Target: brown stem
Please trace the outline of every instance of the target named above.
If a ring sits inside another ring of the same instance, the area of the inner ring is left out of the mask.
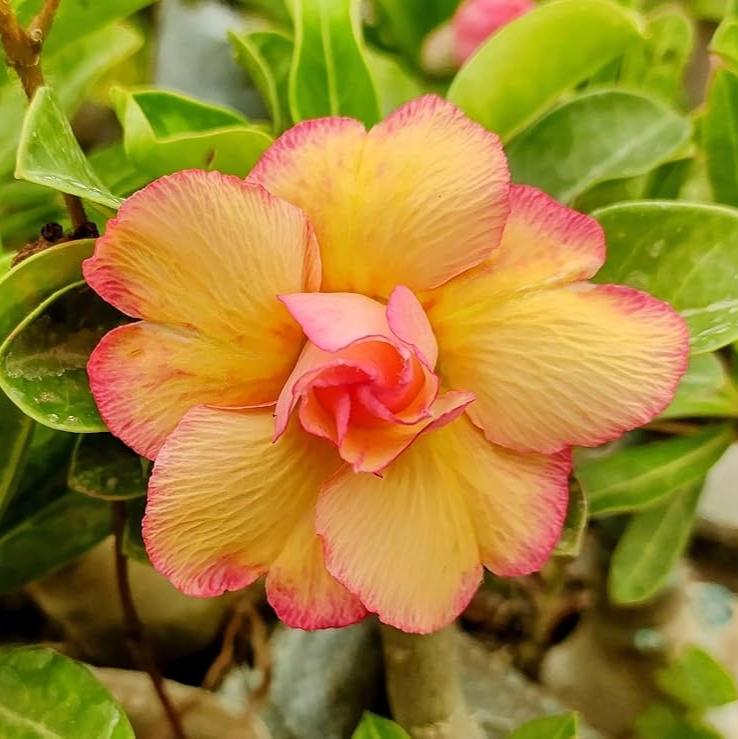
[[[125,503],[121,501],[112,502],[113,529],[115,541],[115,564],[117,584],[123,612],[126,638],[132,653],[140,668],[148,674],[176,739],[186,739],[179,714],[167,693],[162,676],[157,667],[152,648],[146,637],[144,626],[137,612],[130,585],[127,560],[123,551],[123,538],[127,517]]]
[[[381,629],[388,696],[393,715],[414,739],[477,739],[482,737],[480,729],[471,718],[462,693],[458,669],[457,636],[455,625],[435,633],[426,635],[408,634],[384,625]]]
[[[22,27],[8,0],[0,0],[0,40],[4,49],[8,65],[15,70],[18,75],[29,103],[38,89],[44,85],[44,81],[41,63],[41,52],[44,41],[52,25],[60,0],[47,0],[26,30]],[[77,229],[88,222],[81,199],[76,196],[66,194],[64,198],[70,217],[73,229]]]

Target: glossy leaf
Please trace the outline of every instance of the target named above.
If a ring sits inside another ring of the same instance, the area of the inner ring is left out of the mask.
[[[578,718],[576,713],[567,713],[537,718],[524,724],[509,735],[507,739],[578,739]]]
[[[738,339],[738,295],[736,291],[738,268],[738,210],[725,207],[682,202],[642,201],[608,207],[593,214],[605,228],[608,246],[608,260],[595,279],[599,282],[625,284],[648,292],[670,303],[684,316],[690,329],[692,353],[697,354],[715,350]]]
[[[701,354],[691,358],[686,374],[682,378],[673,401],[659,417],[663,419],[695,416],[708,417],[738,417],[738,389],[727,372],[723,361],[717,354]]]
[[[711,655],[698,646],[688,646],[672,661],[664,668],[656,673],[656,681],[661,689],[688,708],[702,710],[723,705],[738,700],[738,688],[731,674]]]
[[[48,88],[42,88],[37,91],[25,117],[18,149],[15,176],[19,179],[23,179],[92,201],[116,209],[122,201],[111,194],[89,164],[53,92]]]
[[[127,157],[122,142],[117,142],[91,151],[88,156],[89,163],[110,192],[119,197],[126,196],[146,185],[150,179],[146,174],[139,171]]]
[[[145,564],[150,564],[143,539],[142,530],[142,520],[145,513],[146,500],[143,496],[126,501],[127,520],[123,538],[123,553],[129,558]]]
[[[633,15],[621,7],[606,0],[556,0],[542,5],[506,26],[487,41],[458,72],[449,89],[448,97],[470,116],[507,141],[533,122],[550,108],[563,93],[589,78],[601,67],[624,52],[631,44],[640,38],[639,28]]]
[[[93,547],[111,533],[111,516],[108,502],[70,492],[36,511],[12,527],[0,533],[0,592],[12,591],[61,568]]]
[[[288,79],[293,47],[292,39],[286,32],[279,30],[261,30],[242,34],[230,33],[229,38],[238,62],[246,71],[262,99],[270,116],[274,133],[279,134],[289,126]]]
[[[410,735],[401,727],[397,724],[389,719],[381,717],[369,712],[365,712],[359,725],[352,735],[352,739],[410,739]]]
[[[690,8],[695,18],[706,20],[720,22],[728,12],[730,5],[733,0],[690,0]]]
[[[0,279],[9,271],[12,265],[12,262],[15,256],[15,252],[0,252]]]
[[[294,52],[289,80],[289,100],[291,116],[294,122],[329,115],[342,115],[357,118],[370,127],[380,119],[379,103],[364,52],[359,16],[360,6],[359,0],[294,0]]]
[[[734,68],[738,67],[738,18],[732,17],[724,18],[715,32],[709,46],[711,52],[720,56],[722,60],[730,66]]]
[[[421,47],[427,35],[436,27],[450,18],[459,3],[459,0],[376,0],[376,5],[380,15],[380,27],[388,32],[391,42],[417,64],[420,59]]]
[[[20,480],[15,494],[10,500],[4,514],[0,519],[0,531],[5,531],[15,526],[38,510],[66,493],[66,472],[75,438],[72,434],[54,430],[31,421],[32,431]]]
[[[738,205],[738,140],[735,135],[738,128],[738,76],[725,69],[720,69],[715,73],[709,93],[706,110],[701,124],[701,133],[711,187],[716,201],[730,205]]]
[[[622,61],[619,76],[619,83],[670,101],[681,97],[684,74],[693,50],[695,39],[695,32],[693,22],[678,6],[658,8],[646,18],[645,42],[630,49]]]
[[[239,114],[226,108],[202,102],[177,93],[155,90],[126,91],[119,88],[113,94],[119,120],[123,128],[125,151],[136,167],[153,178],[188,168],[214,169],[230,174],[245,176],[271,142],[271,137],[261,129],[250,124]]]
[[[630,521],[613,554],[609,573],[608,588],[611,600],[616,604],[634,605],[652,598],[663,588],[673,567],[685,551],[693,524],[695,513],[701,490],[701,484],[693,484],[669,499],[666,503],[634,515]]]
[[[147,478],[144,474],[140,457],[110,434],[89,434],[78,437],[68,475],[68,486],[76,492],[107,500],[123,500],[145,496],[147,487]]]
[[[677,437],[624,448],[604,457],[591,457],[575,466],[575,474],[589,502],[590,515],[594,517],[649,508],[679,493],[685,486],[699,482],[730,445],[734,439],[734,433],[730,425],[716,425],[706,427],[692,436]]]
[[[6,249],[18,249],[39,235],[40,225],[50,222],[61,222],[66,216],[62,204],[54,192],[33,183],[17,180],[9,180],[0,185],[0,236]],[[0,268],[0,279],[4,272]]]
[[[562,533],[554,551],[554,556],[576,557],[580,552],[588,520],[589,504],[588,500],[579,484],[572,484],[570,490],[568,510]]]
[[[0,520],[9,501],[13,495],[19,483],[23,472],[26,453],[30,443],[33,427],[32,420],[15,407],[9,399],[0,393]]]
[[[619,90],[601,90],[583,94],[563,104],[516,138],[507,151],[514,181],[539,187],[560,201],[569,202],[597,183],[644,174],[660,164],[690,137],[690,123],[663,104],[643,95]]]
[[[44,301],[52,295],[72,283],[82,280],[81,264],[83,260],[91,256],[94,248],[94,241],[90,239],[64,243],[47,249],[28,258],[15,267],[0,280],[0,345],[17,326]]]
[[[88,668],[47,648],[39,647],[12,648],[0,649],[0,735],[21,739],[136,739],[133,730],[122,709],[103,686],[98,682]]]
[[[55,429],[80,433],[105,431],[106,427],[100,418],[89,388],[86,366],[90,353],[104,333],[128,320],[91,292],[82,281],[64,288],[51,296],[23,321],[0,347],[0,386],[19,408],[40,423]]]
[[[423,94],[424,90],[421,82],[402,66],[399,61],[390,55],[373,49],[367,51],[367,58],[370,70],[379,99],[382,117],[386,116],[404,103]]]
[[[90,0],[64,0],[60,4],[48,36],[44,43],[44,53],[49,54],[66,46],[72,45],[76,41],[116,21],[127,17],[141,9],[152,4],[156,0],[104,0],[104,2],[90,2]],[[42,5],[44,0],[21,0],[15,3],[19,17],[26,25]]]
[[[70,116],[77,108],[90,87],[108,71],[139,49],[143,41],[141,34],[126,26],[110,26],[86,36],[56,53],[44,54],[44,70],[47,84],[55,90],[62,110]],[[11,172],[15,165],[16,151],[27,106],[25,96],[16,80],[8,79],[0,88],[0,174]]]
[[[635,736],[639,739],[725,739],[722,735],[692,716],[685,716],[683,711],[678,711],[671,706],[663,704],[655,704],[647,709],[635,722]]]

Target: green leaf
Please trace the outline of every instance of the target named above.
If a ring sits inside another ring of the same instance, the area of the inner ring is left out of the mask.
[[[19,408],[40,423],[59,430],[81,433],[105,431],[106,427],[100,418],[89,388],[86,366],[90,353],[106,332],[128,320],[91,292],[83,281],[68,286],[53,294],[22,322],[0,347],[0,386]]]
[[[68,476],[68,485],[71,490],[105,500],[123,500],[145,496],[147,487],[147,478],[143,472],[140,457],[129,448],[110,434],[88,434],[79,437],[73,453]]]
[[[524,724],[509,735],[508,739],[578,739],[578,718],[576,713],[567,713],[537,718]]]
[[[701,126],[701,133],[710,184],[716,201],[732,205],[738,205],[738,139],[735,134],[738,129],[738,77],[726,69],[719,69],[715,74],[710,90],[705,113]]]
[[[674,100],[681,97],[684,73],[694,47],[695,37],[694,24],[680,8],[667,6],[658,9],[647,18],[645,39],[644,43],[629,50],[623,59],[620,68],[619,83],[660,97],[666,100]]]
[[[19,179],[23,179],[98,203],[114,209],[120,205],[121,200],[108,191],[89,164],[53,92],[45,87],[37,91],[28,109],[24,122],[18,149],[15,176]]]
[[[139,189],[149,182],[150,178],[136,169],[126,155],[122,141],[93,150],[88,157],[89,164],[109,190],[116,196],[126,196]]]
[[[146,497],[138,497],[130,500],[126,502],[127,519],[123,539],[123,553],[129,558],[145,564],[150,564],[143,539],[142,530],[142,520],[145,513],[146,503]]]
[[[580,485],[573,483],[570,487],[569,504],[562,533],[554,551],[554,556],[576,557],[580,552],[584,535],[588,521],[589,503]]]
[[[711,52],[721,57],[724,62],[733,67],[738,67],[738,19],[731,17],[726,17],[720,24],[711,40],[709,48]]]
[[[68,242],[49,248],[30,257],[15,267],[0,280],[0,345],[17,326],[44,301],[61,289],[82,279],[81,264],[83,260],[91,256],[94,248],[94,241],[90,239]]]
[[[280,133],[289,126],[288,80],[293,47],[292,39],[286,32],[279,30],[261,30],[241,34],[229,33],[229,38],[239,64],[245,69],[256,89],[259,93],[269,113],[275,135]]]
[[[370,70],[379,98],[382,117],[386,116],[406,102],[423,94],[424,90],[421,82],[403,67],[400,62],[390,55],[369,48],[367,55]]]
[[[17,739],[136,739],[133,730],[121,707],[86,667],[47,648],[37,647],[0,650],[0,735]]]
[[[246,175],[273,139],[264,131],[251,125],[239,114],[226,108],[207,103],[176,93],[153,89],[129,91],[118,88],[113,93],[116,110],[124,132],[124,142],[126,154],[139,170],[154,178],[187,168],[213,169],[240,176]]]
[[[0,279],[10,270],[15,254],[14,252],[5,252],[0,254]]]
[[[675,396],[668,408],[658,417],[662,419],[697,416],[706,417],[738,417],[738,389],[731,379],[721,358],[715,354],[702,354],[691,357],[686,373],[681,380]]]
[[[685,551],[688,542],[701,489],[701,484],[688,486],[680,493],[670,498],[666,503],[639,513],[633,516],[614,551],[609,572],[608,587],[610,598],[614,603],[622,605],[634,605],[647,600],[658,594],[665,584],[673,567]]]
[[[141,34],[126,26],[109,26],[91,34],[53,54],[44,55],[44,71],[47,84],[56,91],[62,109],[69,117],[76,110],[91,86],[112,68],[138,50],[143,42]],[[10,79],[0,87],[0,175],[11,172],[15,164],[16,152],[27,104],[20,86],[16,80]]]
[[[639,27],[632,13],[607,0],[555,0],[539,6],[493,35],[458,72],[449,89],[448,97],[471,117],[507,141],[542,115],[562,94],[590,77],[601,67],[622,53],[640,37]]]
[[[0,520],[9,501],[14,494],[23,473],[25,456],[30,443],[33,427],[32,420],[15,407],[8,398],[0,393]]]
[[[104,2],[91,2],[91,0],[64,0],[60,3],[49,34],[44,43],[44,54],[50,54],[114,22],[127,17],[139,10],[152,4],[156,0],[104,0]],[[20,0],[16,5],[19,18],[27,25],[43,3],[43,0]]]
[[[295,45],[289,80],[289,99],[291,115],[294,122],[329,115],[342,115],[357,118],[369,126],[375,124],[380,118],[379,102],[365,56],[359,18],[359,0],[294,0]]]
[[[410,739],[410,735],[401,727],[389,719],[381,717],[367,711],[363,715],[362,719],[359,725],[352,735],[352,739]]]
[[[416,64],[419,64],[422,45],[427,35],[436,27],[451,17],[460,0],[376,0],[376,5],[380,15],[380,27],[388,32],[391,42]]]
[[[514,181],[538,186],[560,201],[569,203],[587,189],[600,182],[644,174],[662,163],[690,137],[691,129],[688,120],[678,115],[663,104],[641,94],[617,90],[600,90],[585,93],[563,104],[516,138],[507,151]]]
[[[635,727],[637,739],[725,739],[722,735],[693,718],[679,715],[671,706],[657,704],[650,707],[640,716],[636,719]]]
[[[0,593],[12,591],[59,569],[88,551],[111,533],[111,516],[108,502],[70,492],[56,499],[0,534]]]
[[[16,525],[45,505],[66,492],[66,471],[75,437],[71,434],[54,430],[40,424],[36,424],[30,420],[32,427],[31,439],[28,447],[19,485],[0,521],[0,531],[4,531]]]
[[[597,211],[593,214],[605,228],[608,246],[608,260],[596,278],[596,282],[625,284],[648,292],[672,304],[685,318],[690,329],[692,353],[697,354],[715,350],[738,339],[738,300],[735,277],[738,272],[738,210],[720,206],[680,202],[642,201],[616,205]]]
[[[730,6],[731,0],[690,0],[690,8],[693,15],[697,19],[714,21],[718,22],[723,19],[728,12]]]
[[[688,708],[703,710],[723,705],[738,700],[738,688],[731,674],[716,659],[699,647],[695,646],[687,646],[680,655],[664,668],[656,673],[656,681],[661,689]]]
[[[692,436],[676,437],[621,449],[605,457],[592,457],[576,465],[575,474],[589,502],[590,516],[595,517],[649,508],[679,493],[685,486],[698,483],[735,439],[731,425],[709,425]]]

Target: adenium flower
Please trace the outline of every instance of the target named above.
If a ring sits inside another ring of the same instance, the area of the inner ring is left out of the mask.
[[[627,287],[588,284],[606,256],[603,234],[597,222],[559,204],[535,188],[511,185],[500,140],[439,98],[428,96],[410,102],[368,132],[355,119],[332,117],[303,122],[280,136],[245,180],[213,172],[185,171],[157,180],[125,201],[83,268],[87,282],[106,300],[138,321],[115,329],[102,338],[87,367],[94,398],[110,430],[140,454],[154,460],[143,532],[151,562],[180,590],[194,596],[212,596],[245,587],[265,573],[267,597],[284,623],[306,629],[346,625],[373,611],[383,621],[410,632],[428,632],[448,624],[463,610],[480,583],[483,566],[500,576],[522,575],[542,568],[559,537],[567,508],[571,445],[598,445],[648,421],[667,405],[686,366],[687,334],[683,320],[664,303]]]
[[[452,20],[452,25],[454,36],[454,49],[456,61],[459,65],[464,63],[484,41],[505,25],[526,13],[535,7],[533,0],[465,0],[458,8]]]

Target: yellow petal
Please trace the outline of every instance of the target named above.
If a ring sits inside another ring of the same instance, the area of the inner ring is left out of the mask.
[[[507,199],[509,175],[499,139],[470,120],[453,105],[434,96],[425,96],[406,104],[366,134],[360,123],[348,118],[327,118],[304,122],[284,134],[264,155],[248,178],[304,210],[315,227],[321,251],[324,290],[355,292],[386,299],[398,283],[416,291],[435,287],[483,261],[500,240],[508,209]]]
[[[436,313],[454,311],[460,306],[489,298],[491,294],[507,295],[525,290],[561,285],[591,278],[605,262],[605,238],[601,226],[592,218],[562,205],[543,192],[530,186],[514,185],[510,189],[510,212],[501,243],[483,264],[425,296],[423,301],[427,307],[434,307]]]
[[[327,574],[320,573],[319,551],[307,535],[320,483],[337,468],[338,459],[328,444],[292,428],[272,445],[273,417],[268,410],[230,411],[200,407],[190,410],[159,453],[151,479],[143,532],[149,556],[156,569],[186,594],[203,597],[243,588],[275,564],[277,568],[270,587],[277,595],[278,607],[292,623],[339,626],[341,615],[355,622],[361,607],[339,584],[332,585]],[[336,620],[328,625],[325,615],[332,613]],[[301,573],[307,578],[296,582]]]
[[[596,286],[580,283],[565,287],[521,293],[507,298],[471,289],[451,303],[448,296],[430,310],[430,318],[440,346],[439,372],[451,386],[473,392],[478,400],[467,411],[491,441],[516,449],[551,453],[572,445],[596,446],[649,421],[667,405],[686,366],[688,337],[684,322],[669,306],[643,293],[619,286]]]
[[[324,540],[326,561],[329,571],[350,590],[358,595],[368,610],[377,613],[380,620],[408,632],[427,633],[438,629],[451,622],[465,607],[478,586],[481,578],[480,554],[470,513],[454,471],[446,465],[439,442],[458,421],[438,431],[424,434],[380,476],[344,470],[326,484],[318,503],[317,530]]]
[[[489,443],[467,418],[463,417],[438,430],[423,435],[380,476],[343,471],[326,483],[318,504],[317,529],[325,541],[326,564],[334,576],[359,596],[369,611],[376,612],[382,621],[408,632],[426,633],[447,625],[464,609],[480,581],[480,562],[500,576],[513,576],[538,571],[548,559],[561,533],[568,501],[569,453],[551,456],[510,451]]]
[[[86,280],[103,298],[127,314],[158,324],[107,336],[90,365],[91,382],[109,429],[142,454],[152,456],[187,409],[201,402],[219,405],[274,403],[304,343],[300,328],[277,298],[278,293],[317,289],[319,285],[319,256],[312,230],[301,211],[257,187],[215,172],[185,171],[156,181],[127,200],[96,245],[95,255],[83,264]]]
[[[154,459],[165,440],[189,409],[200,404],[239,406],[255,405],[278,396],[282,382],[283,359],[273,354],[263,357],[239,350],[238,346],[207,337],[193,330],[140,322],[123,326],[107,333],[92,353],[87,368],[91,389],[102,418],[113,433],[141,455]]]

